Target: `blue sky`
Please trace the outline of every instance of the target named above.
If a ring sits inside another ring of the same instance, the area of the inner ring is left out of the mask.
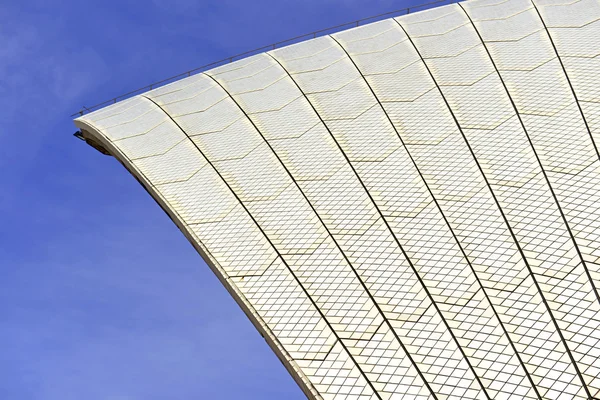
[[[302,393],[255,329],[179,231],[140,186],[114,159],[102,155],[71,136],[75,129],[69,115],[78,110],[149,83],[234,54],[311,31],[423,2],[382,0],[157,0],[140,1],[8,0],[0,4],[0,173],[2,180],[0,206],[0,400],[267,399],[304,399]]]

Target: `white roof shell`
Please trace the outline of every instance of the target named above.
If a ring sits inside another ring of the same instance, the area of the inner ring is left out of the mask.
[[[518,398],[600,398],[600,26],[599,0],[475,0],[390,19],[253,56],[176,82],[75,119],[82,132],[117,158],[161,205],[218,276],[311,399]]]

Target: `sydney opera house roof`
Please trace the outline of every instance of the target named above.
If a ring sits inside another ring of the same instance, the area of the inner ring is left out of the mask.
[[[472,0],[373,23],[259,54],[178,81],[77,118],[76,125],[90,144],[114,156],[134,175],[175,222],[252,321],[310,399],[600,399],[600,0]]]

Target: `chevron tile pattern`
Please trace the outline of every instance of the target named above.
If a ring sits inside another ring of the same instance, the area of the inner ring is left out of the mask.
[[[105,148],[141,182],[187,237],[249,317],[310,399],[600,399],[600,0],[472,0],[366,25],[260,54],[173,83],[75,119],[84,136]]]

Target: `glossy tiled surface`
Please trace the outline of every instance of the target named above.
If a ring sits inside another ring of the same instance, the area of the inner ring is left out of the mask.
[[[317,399],[543,399],[600,398],[600,79],[600,2],[596,0],[473,0],[379,22],[261,54],[184,79],[76,119],[77,125],[105,147],[135,175],[190,240],[257,327],[308,396]]]

